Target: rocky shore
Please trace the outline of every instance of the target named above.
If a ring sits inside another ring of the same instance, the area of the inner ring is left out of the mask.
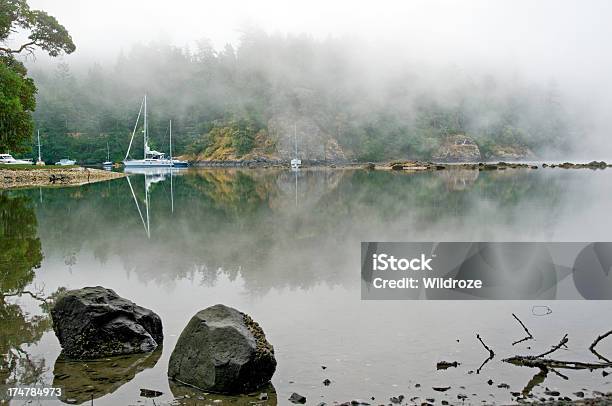
[[[552,168],[573,169],[590,169],[594,170],[601,169],[605,169],[612,166],[604,161],[592,161],[588,163],[574,163],[568,162],[560,163],[542,163],[542,164],[515,162],[509,163],[501,161],[499,162],[481,162],[459,163],[443,163],[416,161],[402,161],[379,165],[369,163],[365,165],[365,169],[385,169],[405,171],[440,170],[453,169],[488,170],[495,170],[516,169],[520,168],[527,169]]]
[[[30,169],[14,169],[4,166],[0,168],[0,189],[16,188],[21,187],[43,186],[80,185],[113,179],[125,176],[123,173],[114,172],[98,169],[78,167],[67,168],[57,167],[38,167]]]
[[[573,163],[569,162],[559,163],[544,163],[508,162],[501,161],[497,162],[443,162],[410,160],[404,161],[397,161],[381,163],[349,161],[309,160],[302,160],[302,168],[315,167],[342,168],[358,168],[370,170],[424,171],[461,169],[474,170],[482,170],[529,169],[550,168],[573,169],[605,169],[612,166],[604,161],[593,161],[586,163]],[[285,160],[257,158],[245,160],[213,160],[192,162],[194,167],[221,168],[290,168],[290,162]]]

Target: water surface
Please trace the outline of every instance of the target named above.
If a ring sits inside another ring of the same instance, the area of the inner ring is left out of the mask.
[[[204,399],[220,399],[229,404],[249,404],[254,398],[227,398],[196,393],[169,383],[166,374],[168,359],[181,330],[198,310],[219,302],[249,313],[263,327],[276,352],[278,368],[268,389],[272,403],[284,404],[293,391],[308,397],[308,404],[376,398],[373,404],[388,403],[389,397],[402,394],[420,404],[426,398],[459,402],[457,395],[468,395],[467,404],[511,402],[510,390],[520,392],[539,371],[501,363],[504,356],[542,352],[569,333],[569,348],[556,353],[560,359],[596,361],[587,348],[597,335],[610,329],[611,302],[563,301],[484,301],[478,302],[360,301],[360,241],[610,241],[612,171],[546,169],[484,172],[459,170],[412,174],[354,170],[303,170],[298,173],[273,170],[193,169],[170,174],[133,175],[129,178],[77,187],[16,190],[0,192],[0,291],[7,295],[24,290],[49,295],[61,288],[102,285],[158,313],[164,322],[164,347],[152,354],[99,362],[71,363],[60,357],[60,348],[40,303],[28,296],[4,296],[0,304],[0,349],[5,356],[0,373],[0,386],[37,383],[62,385],[69,394],[56,403],[71,402],[100,405],[152,404],[153,400],[139,396],[141,387],[164,392],[154,404],[209,404]],[[563,371],[568,380],[551,372],[532,392],[539,397],[547,387],[568,395],[580,389],[611,391],[609,380],[599,372]],[[512,347],[511,343],[525,334],[511,315],[516,312],[537,338]],[[475,337],[478,332],[497,355],[476,373],[488,354]],[[460,361],[460,367],[436,371],[437,361]],[[541,317],[532,311],[534,306],[548,306],[553,312]],[[600,353],[612,354],[612,342],[601,342]],[[446,393],[434,392],[433,386],[452,386]],[[511,390],[496,388],[500,383],[507,383]]]

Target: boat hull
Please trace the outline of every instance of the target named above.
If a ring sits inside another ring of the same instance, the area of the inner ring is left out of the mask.
[[[190,164],[186,161],[173,160],[173,166],[176,167],[188,167],[189,165]]]
[[[131,160],[123,161],[124,166],[127,168],[145,168],[166,167],[172,167],[173,165],[172,161],[168,160],[152,160],[147,159],[145,160]]]
[[[75,160],[71,160],[63,159],[55,163],[55,165],[60,166],[71,166],[76,164],[76,162]]]
[[[33,163],[32,161],[20,160],[16,159],[18,160],[10,161],[0,161],[0,164],[13,165],[33,165]]]

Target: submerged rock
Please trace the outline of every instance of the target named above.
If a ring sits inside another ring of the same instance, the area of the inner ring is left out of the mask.
[[[306,403],[306,397],[294,392],[289,398],[288,400],[293,403],[298,404],[302,404]]]
[[[117,295],[113,290],[98,286],[69,291],[59,298],[51,311],[53,322],[53,328],[63,350],[63,355],[69,359],[93,359],[111,356],[151,352],[157,348],[163,341],[162,323],[158,315],[153,312]]]
[[[233,308],[218,304],[198,312],[190,321],[181,334],[169,360],[168,374],[169,378],[178,382],[190,385],[199,389],[212,392],[232,394],[246,393],[262,386],[269,382],[276,368],[276,362],[272,345],[268,343],[260,326],[247,315]]]

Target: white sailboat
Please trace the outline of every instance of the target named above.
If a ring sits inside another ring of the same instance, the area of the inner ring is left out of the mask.
[[[104,168],[105,167],[112,167],[113,163],[110,159],[110,154],[109,145],[107,141],[107,160],[102,164]]]
[[[293,170],[297,170],[301,167],[302,163],[301,159],[298,158],[297,143],[297,126],[298,125],[294,124],[294,132],[295,152],[295,156],[291,161],[291,167]]]
[[[166,158],[164,153],[153,150],[150,149],[148,143],[149,138],[147,116],[147,99],[145,94],[141,106],[133,132],[127,152],[123,162],[126,168],[133,167],[142,167],[146,168],[151,167],[172,167],[173,163],[171,159]],[[144,106],[144,121],[143,125],[144,145],[144,154],[143,159],[129,159],[129,155],[140,117],[143,110]]]

